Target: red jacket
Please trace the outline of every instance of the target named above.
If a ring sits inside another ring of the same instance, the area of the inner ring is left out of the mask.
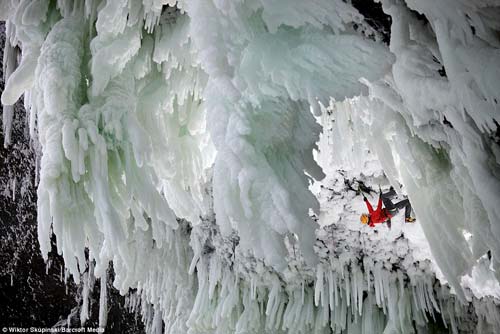
[[[382,199],[383,198],[379,197],[377,208],[376,210],[373,210],[373,208],[369,201],[367,199],[365,202],[368,209],[370,218],[368,224],[371,228],[375,226],[375,224],[379,224],[384,222],[392,218],[392,215],[384,208],[382,208]]]

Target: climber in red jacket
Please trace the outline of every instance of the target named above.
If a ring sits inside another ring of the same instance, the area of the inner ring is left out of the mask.
[[[410,216],[412,208],[410,203],[408,199],[403,200],[397,203],[393,203],[390,198],[396,195],[396,193],[393,187],[391,187],[389,192],[383,194],[381,190],[378,201],[377,208],[374,210],[371,204],[366,197],[363,198],[367,206],[369,213],[361,215],[360,219],[363,224],[368,224],[368,226],[373,227],[377,224],[380,224],[386,222],[390,230],[391,226],[391,219],[396,212],[405,207],[405,222],[412,223],[416,220]],[[382,208],[382,203],[384,203],[385,208]]]

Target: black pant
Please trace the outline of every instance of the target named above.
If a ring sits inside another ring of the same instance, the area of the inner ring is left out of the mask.
[[[408,199],[403,200],[397,203],[393,203],[390,199],[396,195],[395,189],[391,189],[390,191],[381,195],[385,208],[393,215],[397,213],[400,209],[405,208],[405,218],[410,218],[412,208],[410,203]]]

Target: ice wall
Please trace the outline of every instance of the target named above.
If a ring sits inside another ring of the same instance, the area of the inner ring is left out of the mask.
[[[461,275],[470,271],[476,260],[489,250],[493,253],[494,270],[499,278],[499,229],[500,177],[498,129],[500,71],[498,29],[499,7],[490,2],[452,2],[408,1],[407,5],[399,1],[382,1],[384,11],[391,15],[393,20],[390,49],[397,56],[391,72],[384,80],[370,84],[370,95],[375,103],[383,102],[371,112],[370,136],[383,137],[383,141],[373,141],[383,162],[394,165],[386,169],[397,173],[413,203],[440,267],[460,294],[458,287]],[[463,232],[472,234],[471,240],[467,243]],[[424,14],[426,19],[417,16],[412,10]],[[397,166],[391,163],[397,160]]]
[[[342,2],[319,1],[313,6],[244,2],[236,4],[205,1],[180,2],[174,7],[123,1],[62,1],[51,7],[48,1],[11,1],[7,24],[10,45],[23,47],[21,63],[10,76],[2,96],[3,104],[10,105],[24,93],[31,116],[32,132],[38,131],[43,154],[38,195],[40,242],[43,254],[47,252],[51,227],[58,237],[59,247],[73,275],[78,276],[78,263],[84,263],[83,249],[86,245],[98,260],[97,271],[110,260],[127,262],[131,251],[125,244],[131,230],[152,228],[154,241],[161,247],[167,229],[176,228],[175,217],[184,218],[195,224],[207,213],[207,202],[213,200],[203,192],[210,177],[217,223],[225,235],[237,230],[242,246],[278,269],[285,267],[283,235],[290,231],[298,237],[302,252],[311,265],[317,260],[313,250],[315,224],[309,217],[309,209],[318,210],[318,203],[307,187],[310,179],[323,177],[312,156],[320,129],[309,110],[320,100],[327,101],[331,94],[340,97],[359,94],[364,87],[357,79],[363,75],[374,81],[388,70],[392,58],[384,47],[353,31],[352,24],[363,24],[361,14]],[[290,13],[280,13],[281,8],[290,8]],[[7,62],[15,55],[8,53]]]
[[[77,281],[88,263],[83,249],[88,248],[95,276],[102,277],[111,260],[116,274],[114,284],[122,293],[134,288],[149,331],[177,333],[282,331],[291,332],[329,331],[366,332],[376,325],[390,332],[412,331],[411,319],[425,328],[427,316],[440,312],[455,329],[459,318],[468,296],[462,289],[461,280],[490,249],[496,274],[500,273],[499,162],[497,124],[499,81],[498,8],[493,1],[468,2],[382,1],[383,10],[393,18],[389,48],[355,8],[342,0],[288,1],[169,1],[15,0],[2,2],[0,12],[7,25],[6,67],[7,83],[2,95],[4,131],[10,131],[10,106],[23,95],[30,116],[31,132],[41,143],[40,183],[38,189],[38,229],[42,254],[47,255],[53,231],[69,272]],[[429,272],[416,284],[400,281],[400,274],[380,269],[384,260],[371,264],[326,262],[317,246],[320,229],[312,213],[319,214],[320,204],[308,185],[325,176],[312,156],[322,127],[315,120],[332,98],[338,101],[369,93],[351,106],[352,118],[345,113],[329,149],[351,173],[362,173],[362,156],[370,150],[391,182],[404,185],[426,234],[437,264],[462,302],[449,295],[438,297]],[[494,302],[475,308],[490,329],[497,325]],[[299,271],[290,262],[290,250],[297,253]],[[226,257],[240,254],[242,259],[223,262]],[[217,240],[231,240],[230,244],[211,245]],[[208,221],[216,225],[208,230],[201,227]],[[446,303],[448,317],[436,300]],[[464,237],[463,230],[472,233],[471,241]]]

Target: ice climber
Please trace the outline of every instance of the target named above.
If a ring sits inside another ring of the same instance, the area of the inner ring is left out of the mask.
[[[411,205],[408,199],[405,199],[397,203],[393,203],[390,199],[397,194],[392,186],[389,191],[390,192],[384,193],[380,192],[377,208],[374,210],[371,204],[366,197],[363,198],[367,206],[369,212],[366,215],[365,213],[361,215],[360,220],[363,224],[368,224],[368,226],[373,227],[377,224],[380,224],[386,222],[390,230],[391,226],[391,219],[400,209],[405,208],[405,222],[409,223],[413,223],[416,219],[411,217]],[[382,209],[382,203],[386,206]]]

